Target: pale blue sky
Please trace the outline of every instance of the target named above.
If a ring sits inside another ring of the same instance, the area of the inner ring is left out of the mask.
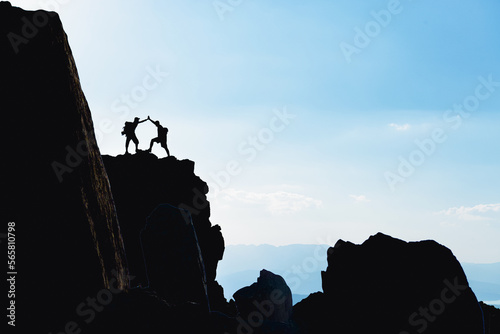
[[[92,111],[102,154],[123,154],[124,138],[119,134],[125,120],[150,115],[169,127],[169,149],[177,158],[195,160],[197,174],[211,186],[212,223],[221,225],[227,244],[334,243],[338,238],[359,242],[379,231],[407,240],[434,239],[452,249],[461,262],[500,262],[500,175],[500,83],[500,45],[498,41],[500,4],[496,1],[318,1],[202,0],[192,1],[43,0],[11,2],[26,9],[57,9],[69,38],[78,68],[82,85]],[[155,128],[142,124],[138,132],[141,148],[146,148]],[[467,103],[470,116],[459,119],[453,105]],[[399,172],[400,158],[413,161],[414,170]],[[341,47],[347,44],[358,49],[347,58]],[[276,115],[286,112],[296,117],[280,121]],[[387,174],[398,177],[392,188],[386,180]],[[222,180],[228,164],[234,175]],[[418,148],[415,140],[431,145]],[[162,157],[159,147],[153,150]]]

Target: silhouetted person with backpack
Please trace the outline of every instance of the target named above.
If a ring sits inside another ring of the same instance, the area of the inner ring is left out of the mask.
[[[168,128],[162,126],[159,122],[160,121],[152,121],[148,115],[148,119],[157,127],[158,135],[157,137],[151,140],[149,149],[146,151],[151,152],[154,143],[160,143],[161,146],[166,150],[167,156],[171,156],[170,155],[167,145],[167,138]]]
[[[125,122],[125,125],[121,134],[126,136],[126,154],[129,154],[128,149],[129,144],[131,140],[134,142],[136,148],[135,149],[136,153],[138,151],[138,147],[139,141],[135,133],[135,131],[139,123],[145,122],[147,119],[142,120],[142,121],[137,117],[135,117],[133,122]]]

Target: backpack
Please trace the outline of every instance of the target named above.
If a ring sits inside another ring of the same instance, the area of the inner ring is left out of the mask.
[[[123,135],[129,135],[133,133],[134,131],[134,127],[132,122],[125,122],[125,126],[123,127],[123,131],[120,133]]]
[[[168,128],[164,127],[160,129],[159,134],[160,137],[164,137],[167,136],[168,130]]]

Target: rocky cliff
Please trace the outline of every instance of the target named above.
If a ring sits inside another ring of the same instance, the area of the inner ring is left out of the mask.
[[[41,11],[26,11],[13,7],[7,2],[0,2],[0,99],[3,129],[2,172],[2,232],[8,221],[15,223],[16,248],[14,272],[17,272],[15,302],[19,328],[36,329],[37,333],[61,329],[79,316],[75,313],[78,305],[101,289],[113,286],[119,290],[126,290],[129,284],[125,252],[109,183],[95,139],[90,111],[81,88],[75,62],[60,20],[56,13]]]
[[[178,160],[174,157],[170,157],[159,159],[153,154],[144,152],[132,155],[121,155],[116,157],[102,156],[109,177],[123,236],[131,274],[136,277],[134,284],[147,285],[144,257],[140,240],[140,232],[145,227],[147,218],[159,204],[169,204],[189,212],[196,234],[204,264],[207,285],[212,309],[221,311],[225,309],[226,303],[221,286],[216,281],[216,270],[218,261],[222,259],[224,250],[224,242],[219,225],[212,225],[209,219],[210,215],[210,205],[206,198],[208,190],[207,184],[194,174],[194,162],[187,160]]]

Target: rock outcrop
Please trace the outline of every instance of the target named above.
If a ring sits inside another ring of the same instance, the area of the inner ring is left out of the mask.
[[[245,331],[259,333],[291,333],[290,321],[292,313],[292,295],[290,289],[282,277],[266,270],[261,271],[256,283],[240,289],[233,294],[238,312],[238,319],[240,323],[240,332]]]
[[[500,333],[500,309],[493,307],[495,306],[488,305],[482,302],[480,302],[481,307],[483,311],[484,322],[485,326],[485,332],[486,334],[493,333]]]
[[[26,11],[12,6],[7,2],[0,2],[0,99],[3,129],[2,134],[3,149],[1,161],[3,198],[1,212],[3,224],[9,221],[15,223],[15,234],[17,238],[15,266],[12,271],[19,271],[16,281],[17,327],[21,332],[61,332],[66,324],[78,319],[76,311],[78,305],[97,292],[112,285],[117,289],[126,290],[129,285],[125,252],[109,183],[95,139],[90,110],[81,88],[75,62],[60,20],[56,13],[43,11]]]
[[[224,241],[218,225],[212,225],[209,219],[210,215],[210,206],[206,196],[208,189],[207,184],[194,174],[194,162],[189,160],[179,160],[172,156],[160,159],[153,154],[145,152],[140,152],[133,155],[120,155],[116,157],[104,155],[103,160],[109,177],[124,240],[131,275],[136,276],[135,283],[147,284],[146,274],[139,236],[141,230],[145,226],[147,218],[158,205],[167,203],[190,213],[200,247],[206,274],[206,281],[210,303],[212,310],[226,311],[227,304],[223,294],[222,288],[216,281],[216,270],[218,261],[222,259],[224,250]]]
[[[460,333],[483,334],[483,317],[478,301],[469,286],[465,275],[459,263],[450,250],[434,241],[406,242],[379,233],[359,245],[339,240],[336,245],[328,250],[328,266],[326,271],[322,272],[323,292],[307,298],[294,306],[294,319],[301,329],[301,333],[313,333],[318,328],[328,328],[330,332],[349,333],[364,333],[368,332],[385,333]]]
[[[204,306],[207,313],[210,309],[208,300],[205,269],[195,230],[192,223],[190,213],[185,210],[177,208],[167,204],[163,204],[155,208],[147,220],[147,224],[141,232],[141,238],[148,278],[149,286],[157,292],[167,302],[176,305],[189,302],[195,302]]]

